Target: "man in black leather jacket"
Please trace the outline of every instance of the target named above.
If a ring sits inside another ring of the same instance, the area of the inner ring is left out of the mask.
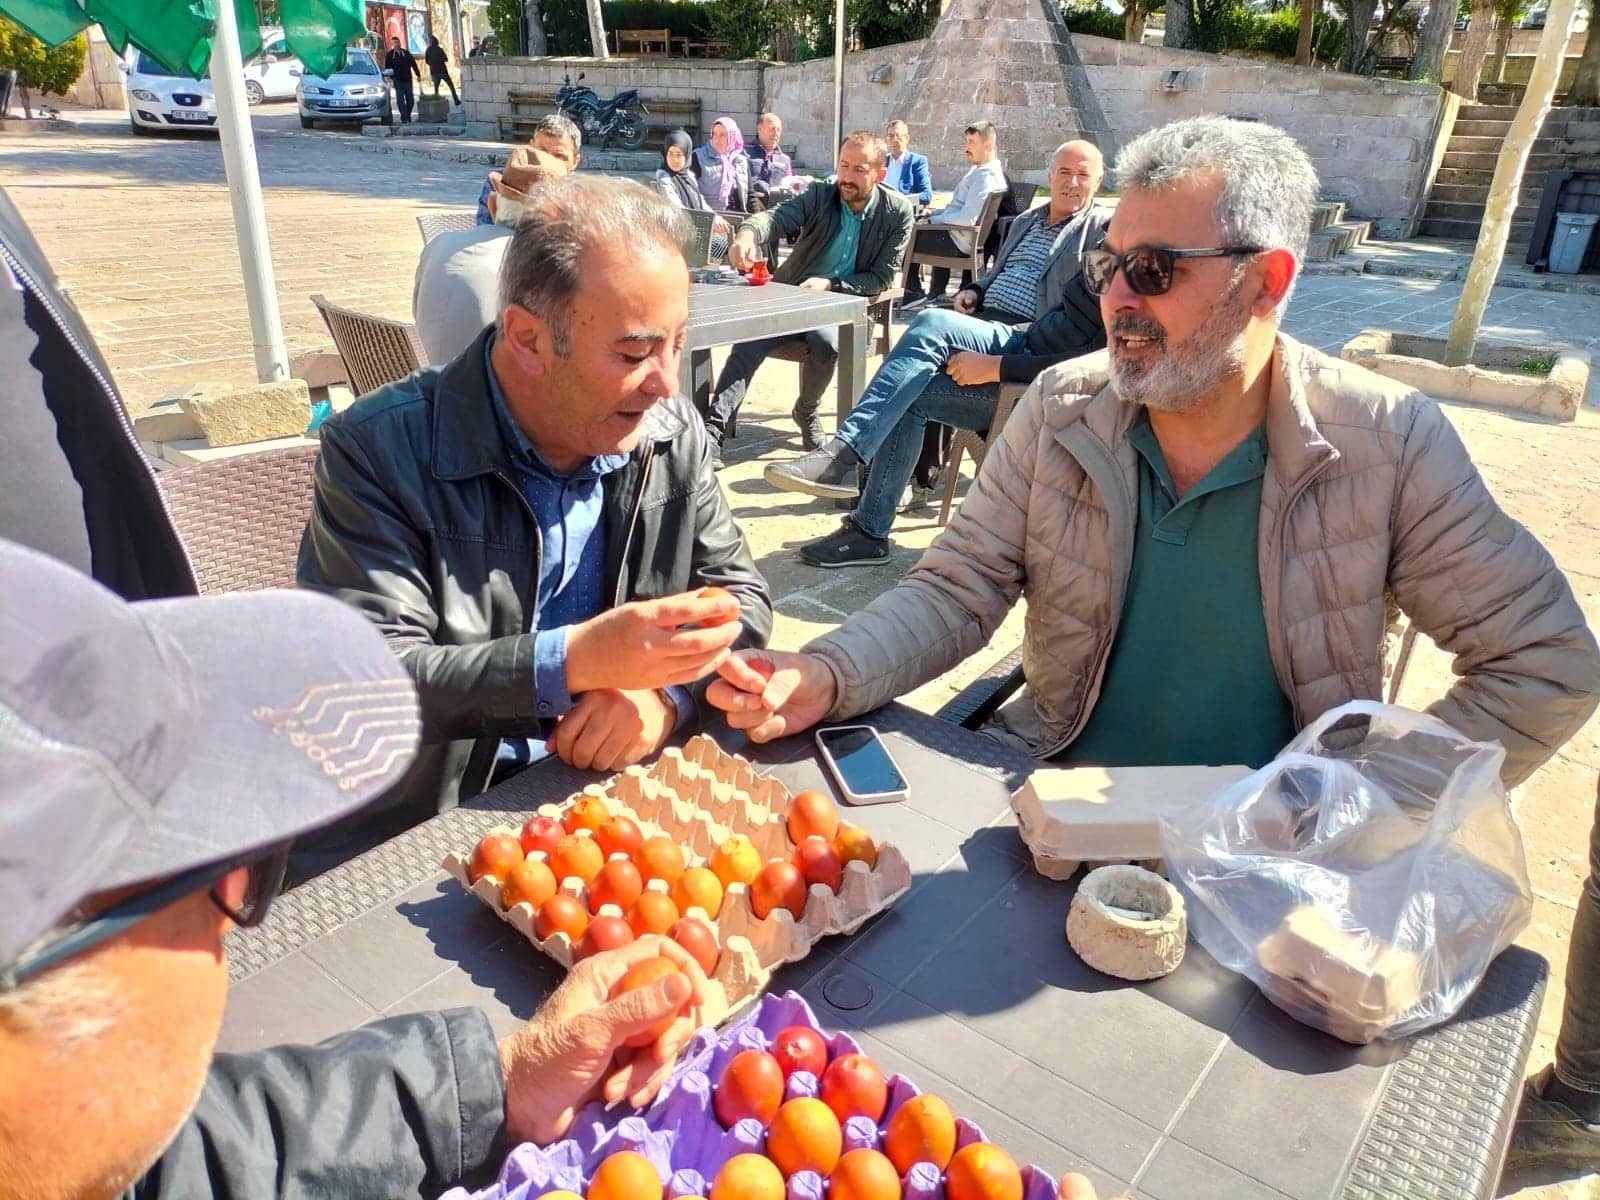
[[[767,591],[711,471],[703,425],[675,396],[679,355],[688,319],[688,278],[677,234],[682,214],[637,184],[572,175],[536,188],[504,261],[502,318],[456,359],[369,395],[323,425],[312,514],[300,549],[299,582],[353,604],[386,635],[419,689],[426,740],[404,787],[297,858],[296,871],[314,871],[480,792],[494,770],[551,752],[582,768],[613,770],[652,754],[697,712],[693,683],[707,675],[733,644],[764,645],[772,625]],[[709,584],[726,591],[707,599],[694,593]]]

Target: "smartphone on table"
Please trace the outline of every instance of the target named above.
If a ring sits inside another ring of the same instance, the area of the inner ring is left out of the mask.
[[[877,732],[867,725],[848,725],[817,730],[815,739],[824,761],[836,781],[847,803],[853,805],[867,805],[907,800],[909,789],[905,777]]]

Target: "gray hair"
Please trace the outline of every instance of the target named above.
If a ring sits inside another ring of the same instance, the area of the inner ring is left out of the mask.
[[[1302,262],[1309,238],[1311,215],[1318,187],[1316,172],[1307,154],[1287,133],[1273,126],[1216,116],[1202,116],[1178,121],[1142,134],[1124,146],[1115,163],[1114,176],[1119,190],[1159,190],[1198,177],[1216,176],[1223,181],[1213,214],[1222,240],[1228,244],[1290,249]]]
[[[563,113],[558,112],[545,115],[537,123],[529,140],[540,133],[545,133],[568,140],[572,146],[575,156],[581,153],[582,137],[579,126]]]
[[[693,238],[693,227],[684,212],[655,191],[634,181],[576,174],[538,184],[529,193],[525,214],[514,232],[501,269],[501,309],[515,304],[539,316],[550,327],[556,352],[564,356],[571,352],[569,311],[582,281],[585,253],[600,246],[621,248],[632,255],[651,245],[684,256],[684,246]]]

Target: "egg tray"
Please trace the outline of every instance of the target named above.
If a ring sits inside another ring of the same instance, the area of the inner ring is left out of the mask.
[[[565,1189],[583,1195],[598,1165],[612,1154],[633,1149],[648,1158],[665,1181],[668,1200],[707,1196],[718,1171],[734,1154],[763,1152],[765,1135],[759,1121],[747,1118],[724,1130],[713,1111],[713,1085],[736,1054],[748,1049],[770,1050],[775,1034],[793,1024],[816,1029],[827,1041],[830,1060],[862,1049],[850,1036],[825,1032],[802,997],[792,993],[764,996],[756,1006],[720,1032],[704,1027],[692,1037],[680,1062],[652,1105],[638,1113],[621,1106],[609,1113],[597,1101],[582,1108],[567,1137],[545,1148],[527,1142],[511,1150],[494,1184],[474,1193],[456,1187],[439,1200],[535,1200],[549,1190]],[[889,1077],[889,1102],[882,1126],[864,1117],[852,1117],[844,1126],[844,1151],[864,1147],[883,1150],[883,1131],[894,1111],[921,1091],[902,1075]],[[945,1200],[941,1172],[930,1163],[914,1164],[902,1183],[904,1200]],[[1025,1200],[1054,1200],[1057,1184],[1052,1176],[1036,1166],[1022,1167]],[[823,1200],[826,1190],[822,1177],[804,1170],[788,1179],[787,1200]],[[806,1072],[797,1070],[787,1080],[786,1098],[817,1095],[818,1079]],[[957,1148],[987,1139],[978,1125],[957,1116]]]
[[[789,856],[792,846],[785,824],[792,796],[780,781],[760,775],[749,761],[723,751],[712,739],[698,734],[681,749],[669,747],[650,768],[630,767],[599,784],[591,784],[564,803],[542,805],[536,812],[559,819],[570,804],[587,795],[601,796],[612,810],[630,815],[646,838],[664,833],[683,849],[687,866],[704,866],[714,849],[735,833],[749,837],[764,861]],[[713,921],[703,909],[690,908],[685,915],[699,916],[710,927],[720,951],[703,1020],[718,1025],[760,994],[780,965],[803,958],[818,939],[831,934],[850,934],[909,889],[913,873],[901,850],[880,841],[875,867],[859,861],[847,862],[837,895],[821,884],[812,884],[800,918],[782,907],[758,918],[751,904],[748,885],[737,882],[727,887],[719,914]],[[563,931],[541,940],[534,929],[535,913],[526,902],[507,910],[500,902],[500,881],[490,875],[471,885],[466,874],[471,849],[445,855],[444,870],[548,955],[570,970],[577,956],[573,941]],[[579,878],[560,880],[561,891],[587,904],[587,890]],[[601,905],[600,914],[625,915],[614,905]],[[663,881],[651,880],[649,890],[668,891]]]

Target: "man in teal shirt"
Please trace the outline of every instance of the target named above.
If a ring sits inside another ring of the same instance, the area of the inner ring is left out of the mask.
[[[887,151],[883,138],[870,131],[853,131],[840,147],[836,183],[817,183],[776,208],[751,217],[742,224],[727,256],[731,265],[744,271],[766,257],[765,245],[776,236],[797,238],[792,251],[773,276],[776,281],[818,291],[833,291],[873,298],[892,285],[902,262],[915,220],[911,201],[883,185]],[[703,415],[713,445],[719,449],[743,401],[751,378],[767,356],[780,347],[804,345],[807,355],[801,366],[801,391],[792,412],[807,450],[822,444],[822,430],[816,413],[838,359],[837,327],[829,326],[800,335],[788,335],[742,343],[732,348]]]

